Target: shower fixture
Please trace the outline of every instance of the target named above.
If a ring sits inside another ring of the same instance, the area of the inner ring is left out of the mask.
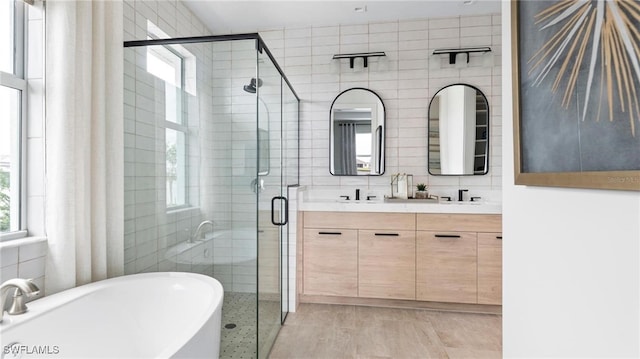
[[[256,78],[252,78],[249,85],[244,85],[244,91],[248,92],[249,93],[256,93],[256,89],[262,86],[262,80],[258,78],[256,81]]]

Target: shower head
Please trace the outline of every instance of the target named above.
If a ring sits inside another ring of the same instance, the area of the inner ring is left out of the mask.
[[[249,85],[244,85],[244,91],[248,92],[249,93],[256,93],[257,88],[261,87],[262,85],[262,80],[260,79],[252,78]]]

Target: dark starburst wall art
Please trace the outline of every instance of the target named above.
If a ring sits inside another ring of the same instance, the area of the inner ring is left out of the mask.
[[[581,0],[539,1],[512,1],[512,45],[514,106],[515,184],[604,189],[633,190],[640,191],[640,0]]]

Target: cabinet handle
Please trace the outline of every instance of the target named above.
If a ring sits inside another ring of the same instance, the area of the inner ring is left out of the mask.
[[[440,234],[436,234],[435,237],[438,238],[461,238],[461,236],[460,235],[456,235]]]
[[[502,236],[496,236],[496,239],[502,240]]]
[[[318,234],[323,235],[342,235],[342,233],[340,232],[318,232]]]
[[[375,233],[375,236],[399,236],[399,234],[397,233]]]

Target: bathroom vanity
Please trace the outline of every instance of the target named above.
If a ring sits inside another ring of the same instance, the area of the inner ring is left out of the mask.
[[[495,306],[501,305],[501,215],[498,207],[464,204],[407,205],[380,203],[376,205],[343,203],[333,204],[307,203],[299,217],[299,226],[303,234],[301,242],[300,285],[301,301],[358,304],[371,304],[372,299],[385,300],[376,304],[420,306],[430,303],[450,303]],[[435,213],[444,210],[458,213]],[[498,213],[477,213],[485,211]]]
[[[463,202],[465,189],[458,190],[458,201],[418,200],[390,201],[380,201],[381,195],[361,197],[360,190],[356,189],[356,196],[337,195],[332,199],[302,200],[299,207],[297,255],[298,261],[298,293],[301,302],[342,303],[349,304],[433,307],[482,311],[499,311],[502,299],[501,208],[500,203],[478,202],[479,196]],[[481,176],[489,173],[489,102],[481,90],[471,85],[458,83],[441,88],[429,103],[428,138],[428,171],[431,176]],[[370,89],[353,88],[338,94],[330,109],[330,139],[329,172],[335,176],[380,176],[384,174],[385,107],[380,97]],[[359,139],[366,139],[366,145],[357,145]],[[392,175],[391,187],[396,183]]]

